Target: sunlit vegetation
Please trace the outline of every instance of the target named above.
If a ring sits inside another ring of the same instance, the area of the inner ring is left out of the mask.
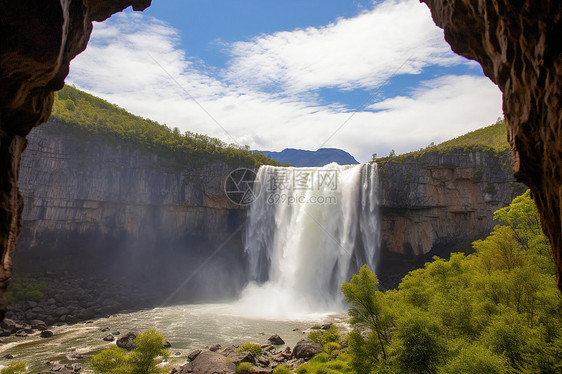
[[[429,152],[437,152],[443,154],[451,153],[456,150],[461,150],[465,152],[476,151],[486,152],[492,154],[504,154],[508,152],[509,147],[504,119],[499,119],[496,123],[488,126],[468,133],[453,139],[444,142],[437,145],[431,144],[424,148],[417,151],[411,152],[397,156],[393,149],[387,157],[380,157],[375,153],[372,160],[380,164],[388,162],[400,162],[407,157],[412,157],[417,158]]]
[[[311,331],[308,335],[308,339],[315,343],[319,343],[323,345],[333,342],[334,343],[338,343],[341,337],[337,329],[333,325],[326,330],[315,330]]]
[[[14,278],[10,283],[5,295],[6,299],[9,304],[13,304],[22,301],[33,301],[37,302],[41,300],[47,288],[46,283],[32,278]]]
[[[473,243],[475,253],[468,255],[453,253],[449,260],[435,257],[433,261],[405,276],[397,289],[384,292],[379,290],[377,278],[366,265],[347,282],[342,285],[342,291],[349,305],[350,324],[353,328],[346,338],[347,350],[329,354],[324,352],[296,370],[299,374],[337,373],[562,373],[562,298],[555,281],[555,268],[551,257],[549,242],[541,230],[535,205],[527,192],[513,200],[511,205],[496,212],[494,218],[500,223],[487,238]]]
[[[168,369],[157,366],[169,356],[169,352],[165,348],[165,343],[164,336],[152,329],[138,335],[134,341],[138,347],[128,352],[124,349],[114,346],[110,347],[91,357],[90,362],[91,367],[96,373],[109,374],[144,374],[167,373]]]
[[[57,92],[52,113],[52,119],[84,135],[102,137],[108,140],[119,140],[128,142],[144,150],[167,155],[189,163],[199,164],[215,160],[220,160],[233,165],[242,165],[246,166],[267,164],[280,165],[275,161],[270,159],[260,153],[252,153],[248,146],[242,146],[235,144],[227,144],[216,138],[191,132],[181,133],[178,128],[170,128],[154,121],[130,114],[125,110],[96,97],[69,86],[65,86],[61,91]]]
[[[26,373],[27,368],[26,367],[26,363],[24,362],[15,362],[17,363],[13,363],[6,367],[1,370],[0,369],[0,374],[15,374]]]
[[[251,343],[246,343],[244,344],[238,348],[236,350],[237,353],[247,352],[251,353],[254,357],[258,357],[262,353],[262,349],[260,345]]]
[[[253,365],[249,362],[240,362],[236,367],[236,372],[242,374],[249,374],[254,372]]]

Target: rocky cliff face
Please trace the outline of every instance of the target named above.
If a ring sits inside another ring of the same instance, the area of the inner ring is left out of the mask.
[[[444,154],[433,152],[426,153],[416,158],[412,156],[388,162],[380,166],[381,191],[382,195],[381,206],[381,235],[382,257],[379,271],[387,285],[393,285],[408,268],[420,265],[433,255],[443,255],[450,251],[468,249],[471,242],[488,234],[495,224],[492,218],[494,211],[508,205],[514,197],[522,193],[526,187],[515,182],[510,170],[510,155],[506,152],[502,154],[496,154],[477,151],[463,151],[459,150]]]
[[[64,272],[69,278],[86,275],[130,283],[133,288],[141,284],[152,293],[169,295],[187,279],[176,299],[189,302],[204,295],[213,300],[235,296],[246,281],[242,237],[247,210],[230,202],[223,190],[224,179],[234,168],[219,161],[197,166],[184,164],[180,159],[144,151],[126,142],[84,135],[76,131],[69,131],[64,124],[51,120],[30,133],[28,147],[22,159],[20,189],[25,201],[23,214],[24,224],[15,259],[16,270],[20,272]],[[379,273],[386,286],[393,286],[400,277],[435,254],[445,254],[488,234],[495,224],[492,219],[493,212],[509,204],[513,197],[523,192],[525,187],[515,182],[510,170],[510,155],[458,150],[445,154],[429,152],[417,157],[398,158],[380,165],[382,232],[382,259]]]
[[[517,179],[530,187],[539,210],[543,229],[550,240],[558,270],[558,286],[562,290],[562,137],[562,42],[562,2],[558,0],[523,0],[519,1],[501,0],[476,1],[470,0],[420,0],[429,6],[435,23],[444,29],[445,38],[455,52],[480,63],[484,72],[503,91],[503,106],[509,141],[512,149],[513,171]]]
[[[243,281],[242,228],[246,212],[229,201],[223,190],[224,179],[234,168],[219,161],[197,166],[183,164],[181,160],[145,151],[121,141],[85,136],[64,128],[64,124],[51,121],[33,130],[28,137],[29,145],[23,157],[20,172],[20,189],[24,198],[23,227],[15,262],[16,270],[24,272],[60,271],[145,281],[143,287],[157,286],[172,290],[193,272],[194,279],[185,287],[191,298],[207,292],[210,297],[219,298],[235,292]],[[220,275],[208,273],[217,266],[222,270]],[[195,270],[204,263],[202,271]]]

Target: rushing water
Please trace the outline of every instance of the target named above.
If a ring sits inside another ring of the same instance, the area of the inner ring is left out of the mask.
[[[250,284],[243,292],[239,301],[232,304],[194,305],[173,306],[122,314],[75,325],[54,327],[55,336],[44,340],[36,334],[23,338],[13,336],[2,339],[0,346],[0,367],[14,361],[26,361],[34,371],[46,369],[45,362],[49,360],[65,360],[65,355],[71,352],[87,354],[98,351],[111,344],[102,340],[108,333],[135,331],[140,332],[154,327],[172,344],[170,363],[185,363],[187,353],[219,342],[223,346],[248,342],[264,343],[271,334],[279,334],[290,347],[304,336],[303,332],[314,323],[329,320],[335,323],[346,317],[330,314],[344,309],[339,286],[364,264],[376,269],[379,243],[378,198],[378,177],[376,165],[343,166],[331,164],[321,168],[283,168],[262,166],[256,176],[262,191],[249,210],[245,239]],[[13,360],[3,359],[8,353],[17,357]]]
[[[250,283],[243,293],[237,307],[260,305],[260,308],[248,308],[247,314],[277,316],[298,315],[339,310],[343,309],[342,296],[339,287],[364,264],[376,271],[379,243],[378,200],[378,179],[377,166],[369,164],[342,166],[333,163],[320,168],[302,168],[261,166],[256,178],[260,187],[259,197],[250,207],[245,239],[245,250],[248,257]]]
[[[102,339],[109,334],[118,331],[123,334],[129,331],[141,332],[154,327],[172,344],[170,363],[185,363],[187,354],[196,349],[203,349],[208,346],[218,343],[225,347],[231,344],[239,344],[247,342],[266,343],[269,336],[279,334],[289,346],[293,347],[296,342],[305,336],[303,331],[322,321],[338,322],[343,316],[316,315],[314,320],[288,320],[253,318],[242,316],[228,304],[205,304],[164,307],[130,313],[117,314],[108,318],[97,319],[90,323],[83,323],[53,327],[55,334],[52,338],[40,338],[38,334],[23,338],[13,336],[2,339],[0,346],[0,367],[19,361],[26,361],[34,372],[48,368],[43,364],[50,360],[61,360],[66,363],[84,362],[87,360],[65,361],[65,355],[69,353],[81,353],[86,355],[107,347],[111,344]],[[8,353],[17,356],[11,360],[3,359]],[[110,329],[106,332],[101,332],[106,328]]]

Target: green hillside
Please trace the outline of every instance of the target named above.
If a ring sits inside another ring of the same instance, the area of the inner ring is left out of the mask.
[[[134,115],[119,107],[94,96],[69,86],[65,86],[61,91],[57,92],[51,118],[83,134],[128,142],[145,150],[175,157],[192,164],[199,164],[217,160],[223,161],[232,165],[258,165],[265,164],[280,165],[277,161],[272,160],[260,153],[252,153],[247,146],[243,147],[235,144],[227,144],[218,139],[204,135],[190,132],[182,133],[176,128],[172,129],[157,122]]]
[[[471,148],[476,147],[489,148],[500,152],[509,149],[509,145],[507,139],[505,124],[504,120],[502,119],[491,125],[468,133],[453,139],[441,143],[433,148],[438,151],[456,148]]]
[[[377,163],[384,163],[389,161],[396,162],[410,156],[417,158],[426,153],[431,152],[448,153],[454,150],[473,151],[480,151],[493,153],[497,154],[507,152],[509,148],[504,120],[502,119],[495,123],[486,127],[473,131],[453,139],[444,142],[434,146],[430,146],[421,150],[407,153],[397,156],[388,156],[375,159]]]

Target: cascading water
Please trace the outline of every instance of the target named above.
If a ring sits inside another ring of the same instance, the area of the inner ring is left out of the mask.
[[[377,264],[379,241],[378,192],[378,176],[376,164],[369,164],[342,166],[333,163],[320,168],[302,168],[261,166],[256,177],[261,192],[249,209],[245,238],[245,249],[248,259],[248,272],[250,283],[243,292],[237,305],[255,314],[279,317],[285,316],[337,311],[343,308],[342,297],[339,287],[365,263],[374,271]]]

